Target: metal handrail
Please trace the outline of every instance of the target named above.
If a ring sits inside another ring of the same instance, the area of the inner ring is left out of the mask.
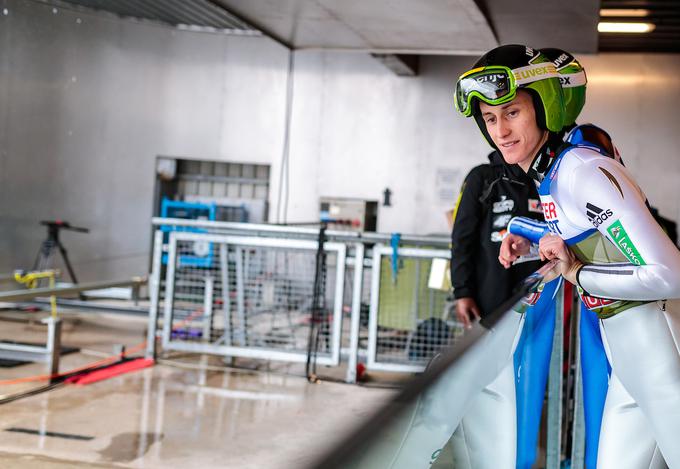
[[[64,296],[85,291],[119,287],[136,287],[147,283],[147,277],[133,277],[132,279],[117,281],[96,282],[77,284],[69,287],[47,288],[38,288],[26,290],[21,290],[0,292],[0,302],[17,301],[29,300],[37,297],[50,296]]]
[[[229,222],[153,217],[151,225],[158,226],[166,225],[171,226],[179,226],[219,231],[240,232],[265,236],[272,236],[285,234],[316,239],[318,235],[318,228],[295,227],[282,225]],[[367,232],[355,232],[332,230],[326,230],[326,239],[334,241],[376,243],[390,243],[392,234]],[[401,235],[400,244],[413,244],[433,246],[448,246],[451,240],[446,236],[435,236]]]

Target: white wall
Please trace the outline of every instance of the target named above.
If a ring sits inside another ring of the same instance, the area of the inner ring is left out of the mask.
[[[30,265],[44,233],[37,221],[57,217],[92,228],[90,235],[66,233],[63,239],[82,278],[101,279],[143,273],[148,267],[155,156],[160,155],[273,165],[270,189],[270,214],[276,214],[279,174],[284,140],[288,50],[268,39],[191,32],[99,15],[77,13],[25,0],[0,0],[9,13],[0,18],[0,272]],[[444,212],[452,206],[461,180],[470,168],[485,161],[489,149],[473,122],[456,114],[451,97],[456,77],[475,60],[469,57],[422,57],[419,76],[410,79],[396,76],[366,54],[304,51],[295,54],[293,106],[291,123],[288,221],[315,221],[320,197],[352,197],[381,200],[384,188],[391,188],[393,206],[379,208],[379,231],[422,234],[447,232]],[[680,107],[680,55],[608,54],[582,57],[590,78],[588,103],[582,121],[594,121],[609,130],[651,201],[669,218],[680,219],[680,162],[676,156],[680,138],[675,109]],[[450,179],[438,184],[438,174]]]
[[[149,261],[155,156],[162,155],[241,162],[272,163],[276,171],[283,144],[288,50],[268,39],[180,31],[168,27],[122,20],[112,15],[84,14],[24,0],[6,0],[0,3],[9,13],[0,17],[0,258],[0,272],[30,267],[45,232],[38,220],[60,218],[92,229],[89,235],[65,232],[62,239],[81,278],[104,279],[144,273]]]
[[[379,207],[378,231],[424,234],[447,231],[445,212],[451,207],[459,185],[468,169],[484,161],[488,152],[474,123],[456,115],[453,107],[452,88],[456,77],[470,62],[470,58],[446,58],[426,57],[421,60],[421,72],[417,78],[397,77],[368,55],[315,52],[299,52],[296,56],[293,126],[291,142],[291,186],[289,221],[311,220],[316,216],[320,196],[351,197],[382,200],[382,192],[388,186],[392,192],[392,207]],[[455,180],[446,201],[439,198],[436,177],[437,170],[453,171]]]

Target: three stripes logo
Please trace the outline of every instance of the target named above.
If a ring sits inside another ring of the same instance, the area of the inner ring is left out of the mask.
[[[586,215],[589,220],[595,228],[599,227],[602,223],[614,215],[611,209],[604,210],[590,203],[586,203]]]

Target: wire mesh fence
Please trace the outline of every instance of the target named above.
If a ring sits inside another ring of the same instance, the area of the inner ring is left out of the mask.
[[[348,362],[347,381],[355,380],[354,369],[358,362],[365,362],[368,369],[404,372],[421,371],[433,355],[462,336],[463,329],[453,316],[448,290],[429,285],[434,259],[445,260],[449,255],[448,250],[431,248],[399,248],[395,257],[392,248],[362,239],[332,239],[324,243],[323,270],[318,268],[318,241],[310,230],[283,234],[279,228],[250,234],[240,223],[232,233],[232,226],[219,230],[207,222],[200,230],[166,227],[156,233],[154,255],[150,329],[149,338],[156,335],[155,309],[163,318],[162,349],[304,363],[312,354],[321,365],[339,365],[341,350]],[[320,282],[318,306],[314,308],[315,280]],[[157,352],[152,344],[148,354]]]
[[[312,317],[313,291],[316,274],[316,244],[310,241],[228,237],[206,233],[175,233],[170,236],[166,284],[164,347],[170,349],[202,351],[208,353],[229,353],[235,356],[253,356],[252,351],[269,352],[268,358],[301,361],[307,357]],[[326,245],[324,274],[320,279],[320,306],[315,320],[318,328],[318,346],[316,352],[319,362],[338,362],[344,270],[344,246]],[[204,258],[200,263],[194,262],[196,256]],[[188,344],[204,344],[199,348]]]
[[[429,281],[431,276],[434,259],[447,257],[449,252],[438,250],[416,249],[400,249],[395,257],[392,247],[374,247],[373,254],[371,296],[368,354],[368,368],[395,371],[421,371],[430,359],[444,348],[453,344],[463,333],[463,327],[455,318],[448,291],[432,288]]]

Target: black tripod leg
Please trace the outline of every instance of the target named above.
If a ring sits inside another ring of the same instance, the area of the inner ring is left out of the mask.
[[[66,250],[60,242],[58,242],[57,245],[62,256],[66,267],[69,274],[74,283],[77,284],[78,282],[73,268],[68,257]],[[80,300],[83,301],[86,299],[81,291],[78,295]]]
[[[39,250],[38,251],[32,270],[35,271],[41,271],[46,270],[51,268],[55,245],[50,239],[48,239],[43,241]],[[46,279],[38,280],[37,285],[41,287],[49,286]]]
[[[61,243],[58,243],[58,247],[61,254],[63,258],[65,265],[70,276],[74,283],[77,284],[78,282],[76,276],[69,259],[66,250]]]

